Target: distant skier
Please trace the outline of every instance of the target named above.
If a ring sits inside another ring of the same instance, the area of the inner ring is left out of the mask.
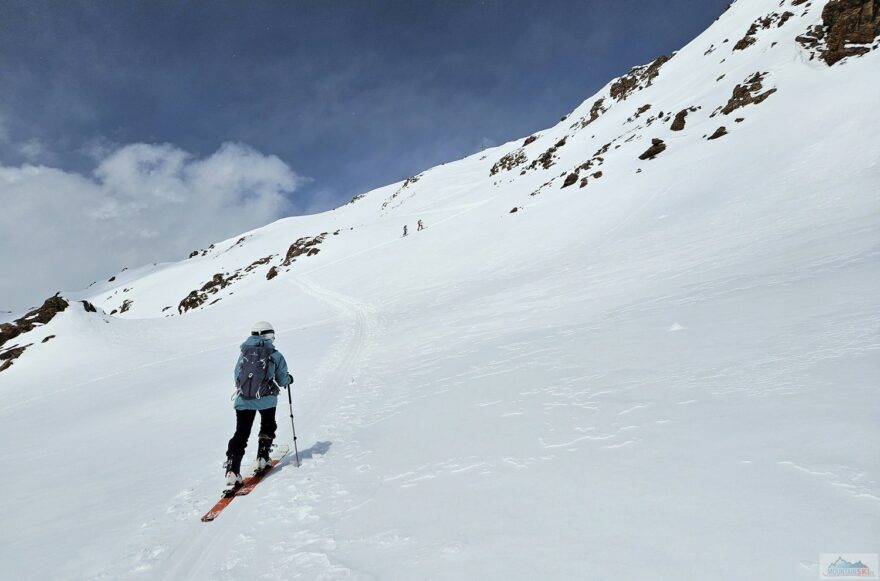
[[[424,229],[423,221],[420,218],[417,222],[417,231],[420,231]]]
[[[260,413],[261,422],[259,431],[257,456],[254,466],[255,473],[264,470],[270,463],[270,451],[277,427],[275,416],[279,387],[288,388],[292,381],[284,356],[274,348],[274,330],[270,323],[261,321],[254,324],[250,336],[241,345],[241,352],[234,370],[236,389],[234,405],[236,412],[236,429],[228,444],[227,459],[225,466],[227,488],[234,488],[243,482],[240,468],[256,413]]]
[[[403,227],[403,235],[404,237],[408,235],[408,227],[409,226],[405,225]]]

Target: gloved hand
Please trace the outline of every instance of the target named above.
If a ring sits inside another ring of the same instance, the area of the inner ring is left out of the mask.
[[[288,374],[288,379],[287,386],[291,385],[292,384],[294,380],[291,374]]]

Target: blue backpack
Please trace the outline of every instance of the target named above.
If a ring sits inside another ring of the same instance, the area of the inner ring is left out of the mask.
[[[275,348],[268,344],[242,346],[239,371],[236,381],[236,386],[242,399],[256,399],[269,395],[276,395],[280,392],[274,384],[274,379],[270,373],[271,355],[275,352]]]

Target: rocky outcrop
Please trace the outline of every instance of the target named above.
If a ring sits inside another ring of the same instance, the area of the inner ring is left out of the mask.
[[[110,313],[110,315],[114,315],[118,313],[120,314],[128,311],[133,304],[133,300],[125,299],[118,309],[113,309]]]
[[[642,154],[639,157],[640,160],[651,160],[661,153],[667,148],[663,140],[657,138],[653,138],[651,147],[650,147]]]
[[[795,39],[809,51],[811,60],[817,56],[831,66],[849,56],[858,56],[868,53],[875,47],[870,45],[880,34],[880,0],[831,0],[824,7],[822,13],[822,24],[813,26]]]
[[[744,50],[756,42],[756,35],[760,29],[768,29],[774,24],[778,27],[782,26],[794,15],[791,11],[787,11],[781,14],[775,12],[762,17],[752,23],[744,36],[733,46],[733,51]]]
[[[688,113],[688,109],[683,109],[677,113],[670,127],[672,131],[682,131],[685,127],[685,119]]]
[[[13,361],[19,357],[31,344],[6,346],[9,342],[39,326],[49,323],[58,313],[62,312],[68,308],[69,302],[56,294],[55,296],[47,298],[41,306],[28,312],[22,317],[12,322],[0,325],[0,372],[11,367]]]
[[[570,127],[572,129],[583,129],[599,118],[607,109],[603,105],[605,100],[604,98],[600,98],[592,105],[589,116],[584,116]]]
[[[745,80],[743,84],[739,84],[734,88],[732,96],[726,104],[714,112],[713,116],[718,112],[727,115],[736,110],[742,107],[753,104],[759,104],[765,100],[778,89],[772,88],[762,93],[763,85],[763,81],[767,73],[761,73],[757,72]]]
[[[601,178],[603,175],[603,171],[597,171],[590,175],[591,176],[582,177],[578,188],[583,188],[587,186],[589,182],[590,178],[597,179]]]
[[[662,54],[649,64],[638,66],[633,68],[626,74],[618,78],[612,85],[610,89],[610,96],[618,101],[624,100],[635,91],[651,86],[652,82],[659,74],[662,65],[672,58]]]
[[[753,22],[750,27],[747,31],[743,38],[742,38],[733,46],[733,51],[743,50],[747,48],[756,42],[757,25]]]
[[[60,312],[66,310],[69,305],[68,301],[57,295],[56,295],[45,300],[42,306],[32,310],[27,313],[22,317],[10,323],[5,323],[0,326],[0,347],[4,347],[4,344],[22,334],[30,331],[40,325],[45,325],[50,321]]]
[[[14,360],[21,356],[25,350],[34,344],[33,343],[21,346],[16,345],[10,348],[4,350],[0,350],[0,373],[12,366]]]
[[[642,114],[649,110],[653,106],[650,104],[645,104],[637,109],[633,115],[627,119],[625,123],[630,123],[635,120],[639,118]]]
[[[578,173],[574,172],[574,173],[569,174],[566,178],[563,183],[562,188],[568,187],[572,185],[577,182],[578,178]]]
[[[406,179],[400,188],[392,194],[389,198],[384,201],[382,205],[382,209],[386,208],[391,202],[406,190],[412,185],[416,183],[421,179],[425,172],[422,173],[412,176]]]
[[[526,162],[528,158],[522,148],[519,148],[505,155],[494,164],[490,170],[490,176],[494,175],[503,170],[508,171]]]
[[[211,280],[206,283],[198,290],[191,291],[178,305],[178,312],[182,314],[188,311],[199,307],[207,301],[209,296],[217,293],[228,286],[235,280],[240,277],[237,273],[232,275],[218,273],[213,276]]]
[[[872,49],[867,46],[852,46],[856,45],[867,45],[873,42],[876,37],[880,36],[880,0],[831,0],[823,9],[822,16],[825,33],[825,48],[822,52],[821,57],[828,65],[832,65],[846,57],[865,54]]]
[[[260,266],[269,263],[275,255],[270,255],[263,258],[256,260],[248,266],[244,268],[244,272],[248,273]]]
[[[296,261],[296,259],[302,256],[312,256],[317,254],[321,251],[318,247],[328,234],[325,232],[315,237],[303,237],[294,242],[289,248],[284,260],[281,265],[286,267]]]
[[[233,273],[217,273],[199,289],[191,291],[185,298],[181,300],[177,308],[179,315],[207,304],[211,305],[220,301],[222,297],[217,297],[208,302],[212,295],[215,295],[235,282],[241,280],[255,271],[260,267],[269,264],[278,254],[272,254],[254,261],[245,267],[236,269]],[[272,266],[267,273],[267,279],[272,280],[278,273],[278,267]],[[326,235],[324,232],[321,239]],[[166,307],[163,311],[171,307]]]
[[[727,130],[724,126],[720,126],[712,135],[708,137],[709,140],[713,140],[721,137],[727,134]]]
[[[212,244],[206,249],[192,251],[187,258],[192,258],[198,256],[206,256],[209,252],[215,248],[215,244]]]
[[[536,169],[539,164],[544,169],[549,169],[555,162],[557,150],[565,145],[568,137],[564,137],[544,152],[529,165],[526,169],[531,170]]]

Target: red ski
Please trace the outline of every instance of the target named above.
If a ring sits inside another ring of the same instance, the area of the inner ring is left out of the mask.
[[[210,522],[217,518],[224,508],[229,505],[236,496],[242,496],[250,493],[259,482],[285,457],[289,450],[288,446],[282,446],[277,449],[273,455],[270,465],[265,469],[255,474],[244,479],[242,485],[225,494],[201,519],[202,522]]]

